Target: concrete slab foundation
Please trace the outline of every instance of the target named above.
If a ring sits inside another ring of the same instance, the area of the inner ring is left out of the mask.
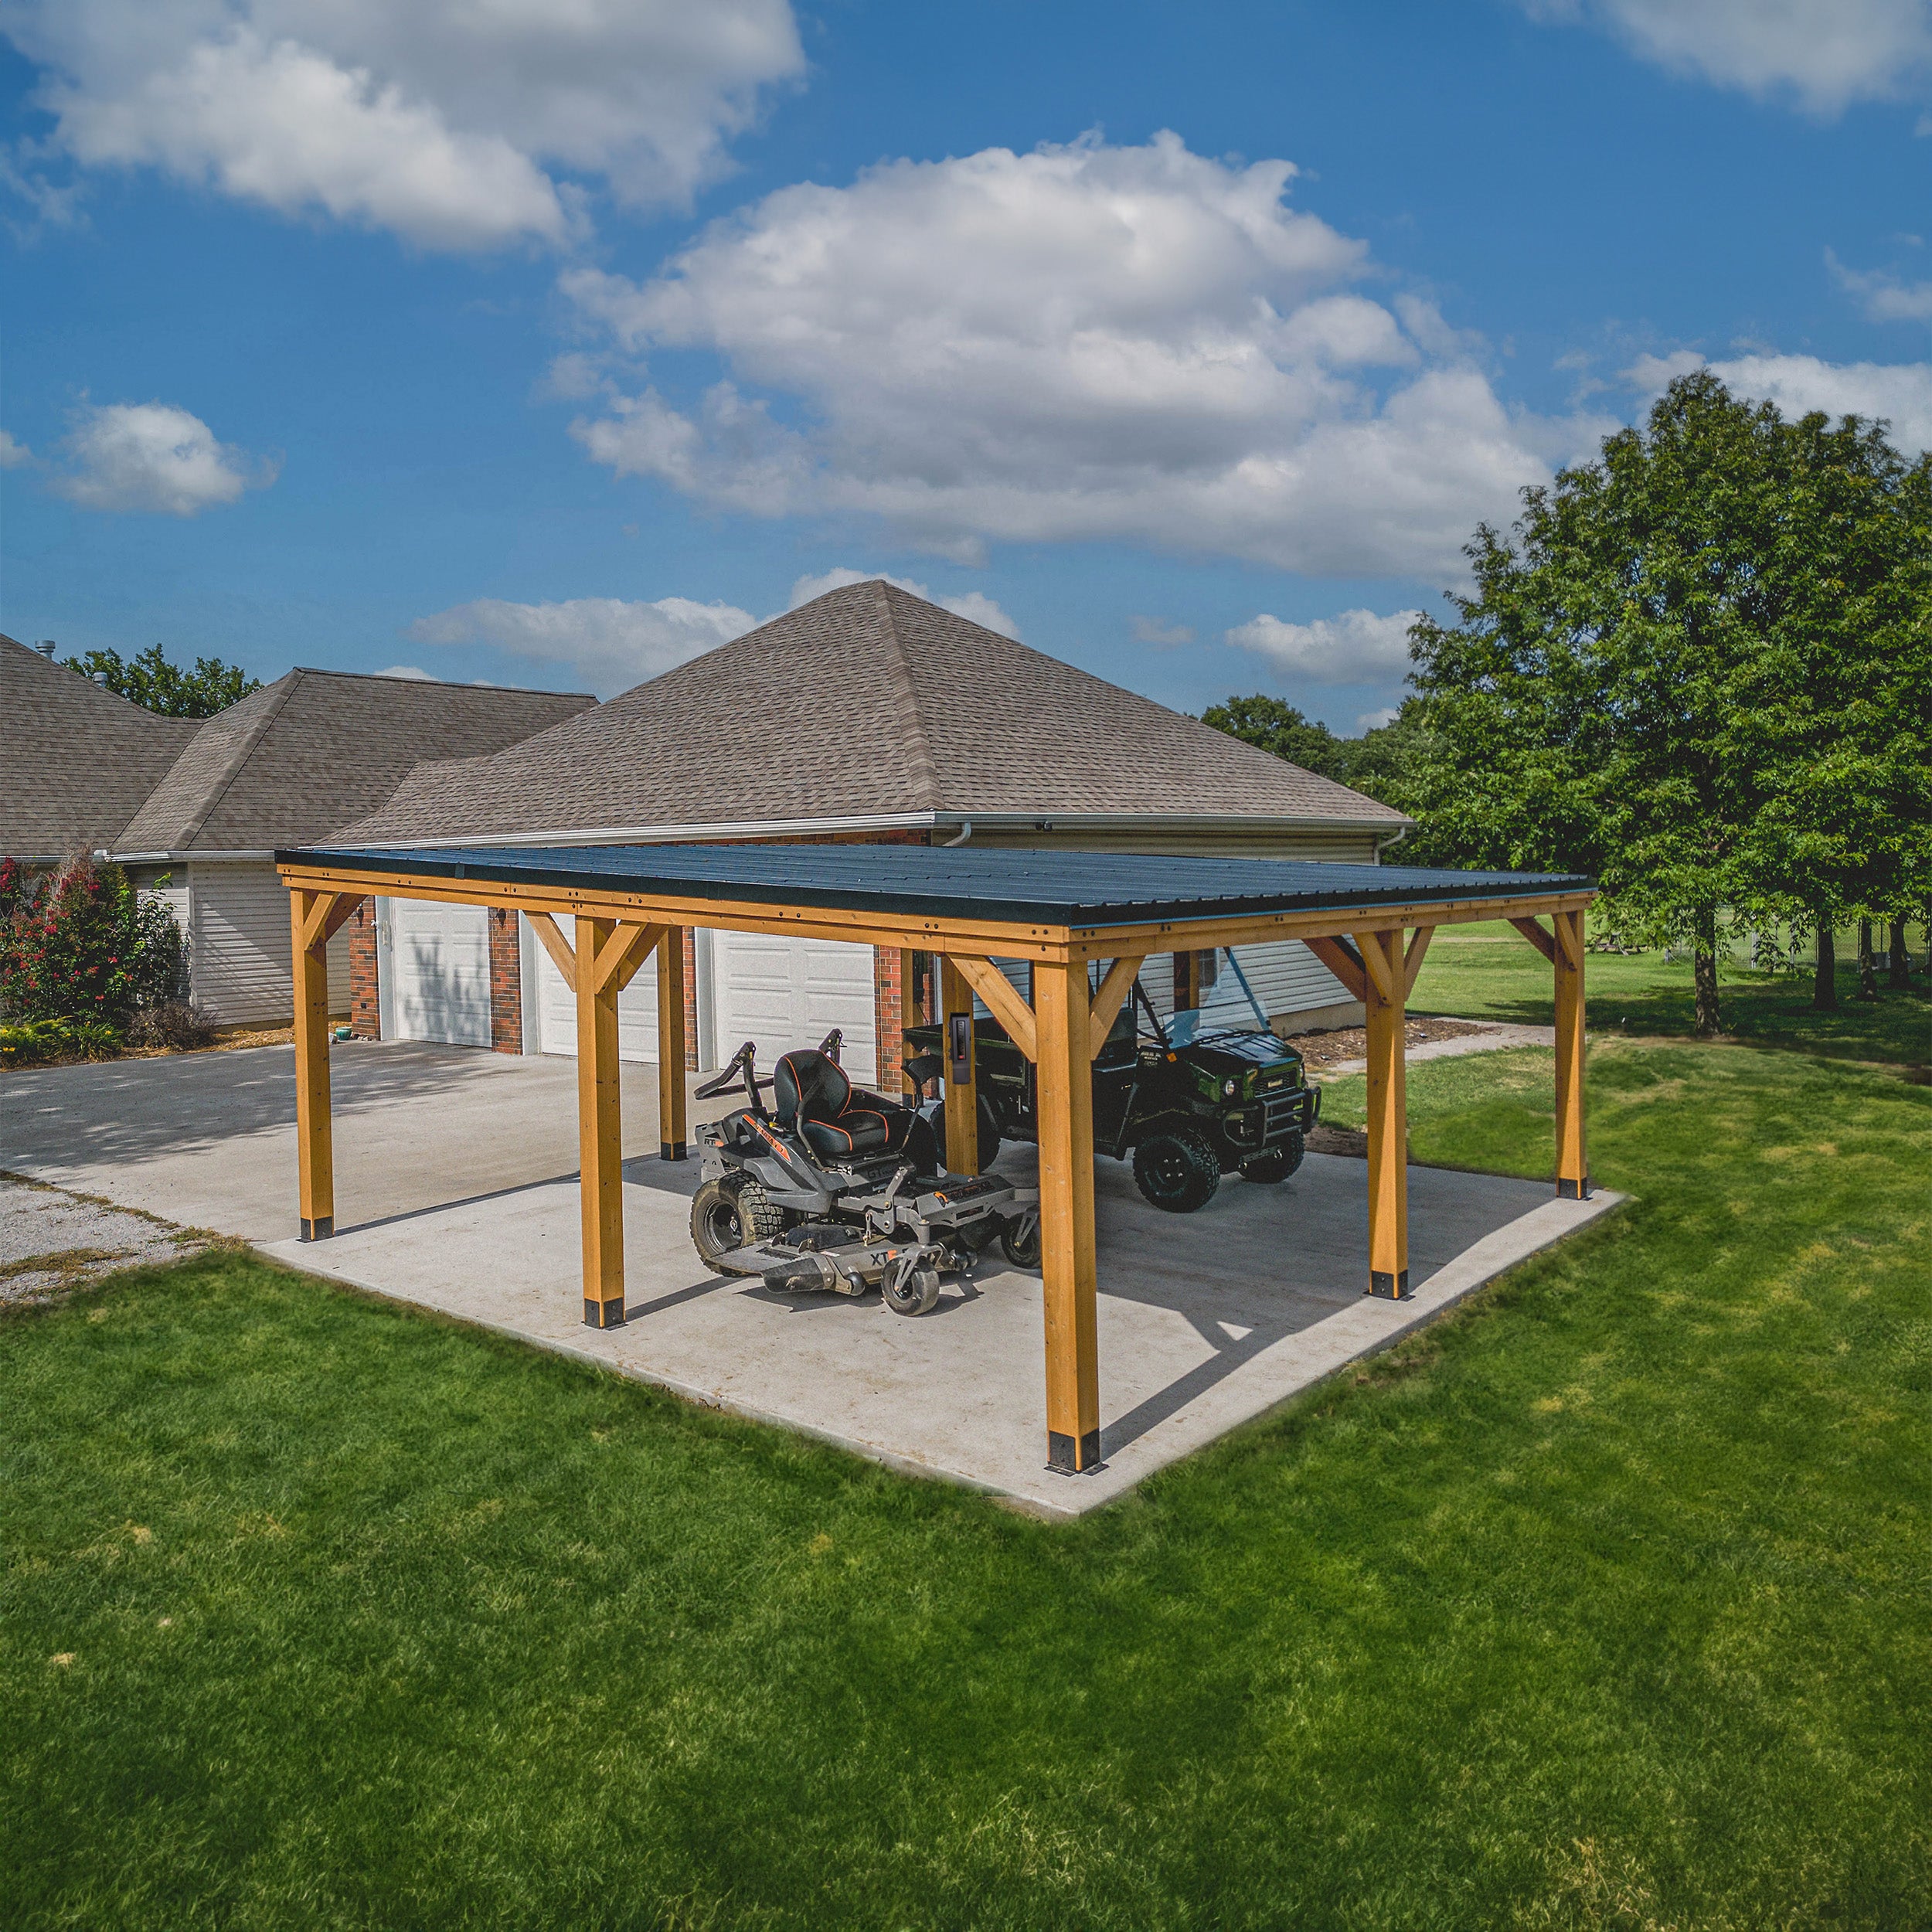
[[[369,1043],[335,1052],[338,1235],[325,1243],[294,1241],[292,1055],[285,1049],[14,1074],[0,1080],[0,1166],[247,1238],[291,1264],[579,1355],[708,1403],[804,1430],[887,1464],[973,1484],[1043,1514],[1079,1514],[1418,1325],[1509,1266],[1604,1213],[1621,1196],[1560,1202],[1546,1184],[1417,1168],[1410,1171],[1411,1301],[1364,1298],[1367,1173],[1362,1162],[1312,1155],[1292,1181],[1267,1188],[1230,1179],[1200,1213],[1171,1217],[1145,1204],[1121,1163],[1096,1163],[1104,1468],[1074,1478],[1046,1470],[1040,1281],[990,1257],[972,1281],[949,1284],[931,1315],[896,1318],[878,1300],[784,1295],[705,1273],[686,1232],[699,1165],[656,1158],[653,1069],[625,1068],[627,1325],[604,1332],[581,1326],[573,1063]],[[1032,1149],[1004,1153],[1001,1169],[1030,1178]]]

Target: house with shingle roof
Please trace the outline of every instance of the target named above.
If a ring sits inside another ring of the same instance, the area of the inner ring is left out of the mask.
[[[276,847],[308,842],[386,802],[408,772],[423,763],[495,752],[594,704],[590,697],[298,668],[207,720],[157,716],[10,638],[0,638],[0,853],[42,865],[100,850],[124,864],[138,886],[169,903],[189,940],[192,997],[221,1024],[281,1022],[293,1004],[288,900],[271,862]],[[332,1005],[346,1015],[351,1002],[349,938],[339,934],[331,947]]]
[[[0,854],[34,865],[53,864],[107,845],[120,832],[182,753],[198,730],[197,721],[158,716],[53,660],[52,655],[0,634]]]
[[[419,766],[375,809],[338,826],[326,842],[366,847],[803,839],[927,842],[1376,862],[1410,825],[1395,810],[878,580],[837,589],[687,663],[499,751]],[[379,900],[372,926],[374,1001],[357,1000],[359,1032],[492,1043],[507,1051],[574,1052],[574,1005],[549,955],[507,913]],[[862,1079],[894,1079],[899,1031],[917,990],[898,984],[900,962],[867,947],[718,931],[687,936],[688,1037],[697,1064],[716,1065],[748,1036],[765,1058],[841,1028],[848,1063]],[[1243,949],[1233,961],[1186,956],[1147,984],[1157,1008],[1219,1000],[1248,1024],[1258,1015],[1284,1031],[1359,1020],[1360,1009],[1305,947],[1295,944]],[[640,978],[620,1003],[623,1052],[655,1058],[655,992]]]

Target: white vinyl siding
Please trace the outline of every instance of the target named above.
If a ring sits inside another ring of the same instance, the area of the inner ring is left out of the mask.
[[[290,895],[271,865],[266,863],[192,864],[185,869],[192,910],[186,927],[189,941],[192,997],[219,1025],[272,1025],[287,1023],[293,1014]],[[345,933],[330,945],[331,1005],[345,1011],[349,1003]],[[336,959],[341,954],[340,1006],[337,1006]]]
[[[378,900],[380,1000],[383,1037],[486,1048],[491,1045],[490,967],[487,910],[478,906],[386,897]]]

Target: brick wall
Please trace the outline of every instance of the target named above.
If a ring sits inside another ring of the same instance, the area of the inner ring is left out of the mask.
[[[379,995],[375,899],[365,896],[347,923],[351,993],[351,1025],[352,1037],[366,1039],[380,1039]]]
[[[494,1052],[520,1055],[523,1050],[521,971],[519,919],[515,910],[493,906],[487,913],[490,973],[491,1043]]]
[[[687,1071],[699,1071],[696,965],[695,929],[689,927],[682,928],[685,1063]]]

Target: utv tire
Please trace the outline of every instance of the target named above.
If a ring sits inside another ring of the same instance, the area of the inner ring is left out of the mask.
[[[1261,1184],[1274,1184],[1286,1180],[1301,1166],[1304,1154],[1304,1137],[1298,1131],[1283,1141],[1246,1158],[1240,1164],[1240,1171],[1243,1179]]]
[[[733,1250],[777,1236],[787,1223],[785,1212],[773,1204],[761,1182],[752,1175],[739,1173],[702,1183],[693,1200],[691,1219],[692,1238],[702,1262],[716,1274],[760,1274],[763,1268],[734,1265],[731,1258]]]
[[[929,1313],[937,1303],[940,1291],[940,1277],[936,1270],[920,1267],[900,1277],[889,1271],[882,1281],[882,1297],[886,1307],[896,1314],[909,1317]]]
[[[1042,1253],[1042,1230],[1038,1209],[1027,1209],[1003,1226],[998,1239],[1002,1252],[1009,1264],[1023,1269],[1039,1267]]]
[[[990,1109],[983,1104],[978,1108],[978,1168],[983,1174],[997,1158],[1002,1142],[998,1124]],[[930,1119],[941,1171],[944,1171],[947,1149],[944,1101],[941,1101]]]
[[[1146,1200],[1160,1209],[1178,1213],[1196,1212],[1213,1196],[1219,1182],[1219,1156],[1206,1134],[1197,1127],[1185,1124],[1141,1140],[1134,1151],[1133,1170],[1136,1182]]]

